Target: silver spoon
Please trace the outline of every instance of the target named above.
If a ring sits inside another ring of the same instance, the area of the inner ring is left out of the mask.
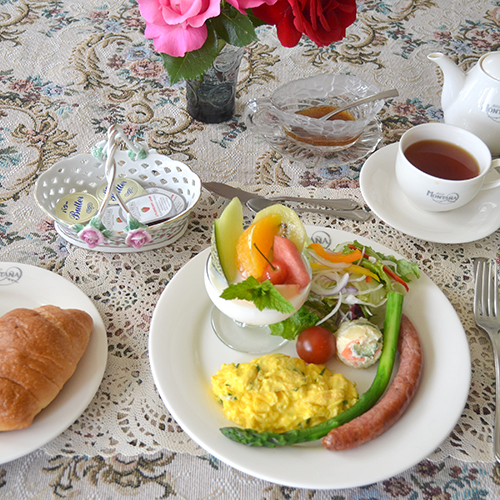
[[[323,116],[318,119],[324,121],[341,112],[351,108],[359,105],[377,100],[395,97],[399,95],[398,91],[396,89],[393,89],[385,91],[369,96],[368,96],[339,107]]]

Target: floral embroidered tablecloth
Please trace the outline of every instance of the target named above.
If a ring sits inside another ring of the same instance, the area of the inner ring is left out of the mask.
[[[280,154],[261,138],[249,133],[242,119],[244,105],[251,99],[265,97],[285,82],[323,72],[351,73],[383,88],[398,88],[400,96],[387,102],[378,116],[383,136],[378,148],[396,141],[407,128],[420,123],[443,120],[440,98],[443,79],[440,70],[425,57],[436,50],[447,53],[466,71],[486,52],[498,49],[500,41],[500,8],[496,1],[430,0],[358,1],[358,18],[343,41],[322,50],[304,39],[295,49],[281,48],[273,28],[259,28],[259,41],[247,47],[240,70],[235,117],[229,122],[211,126],[193,121],[187,113],[183,83],[170,86],[159,58],[142,35],[143,23],[134,0],[78,2],[67,0],[4,0],[0,2],[0,262],[17,262],[38,266],[60,274],[81,288],[93,300],[106,326],[109,349],[108,363],[102,384],[90,406],[72,426],[41,449],[19,459],[0,465],[0,497],[5,498],[265,498],[274,499],[423,498],[496,498],[500,493],[498,469],[493,460],[491,437],[495,404],[493,360],[487,337],[475,326],[471,313],[473,256],[497,256],[500,237],[498,231],[476,242],[450,245],[426,242],[397,231],[374,215],[362,223],[313,214],[303,216],[304,223],[329,226],[372,238],[418,263],[454,305],[467,333],[473,362],[472,385],[464,412],[450,437],[427,459],[404,473],[376,484],[350,490],[319,491],[290,488],[253,478],[228,466],[206,453],[182,431],[160,400],[149,367],[147,345],[149,327],[155,305],[168,282],[183,265],[209,245],[213,219],[221,213],[226,201],[204,191],[191,219],[187,233],[173,245],[142,253],[106,254],[75,247],[57,235],[52,221],[37,206],[33,193],[38,176],[62,158],[91,150],[114,122],[120,124],[133,141],[143,141],[162,154],[184,162],[205,181],[218,180],[264,194],[289,194],[335,198],[347,196],[364,203],[359,188],[359,175],[366,157],[350,162],[311,164]]]

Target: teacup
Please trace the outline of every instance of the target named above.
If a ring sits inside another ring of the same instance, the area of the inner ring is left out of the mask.
[[[488,173],[500,166],[500,160],[492,160],[490,150],[482,140],[467,130],[443,123],[428,123],[415,126],[403,134],[399,143],[395,168],[397,181],[401,189],[415,207],[430,212],[442,212],[457,209],[467,204],[482,190],[500,186],[500,178],[486,180]]]

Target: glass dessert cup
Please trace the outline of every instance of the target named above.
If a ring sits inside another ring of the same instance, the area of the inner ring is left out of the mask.
[[[212,263],[212,259],[210,255],[205,266],[204,281],[207,292],[213,304],[211,321],[214,332],[223,343],[234,350],[241,352],[255,354],[270,353],[288,341],[279,336],[273,336],[268,325],[281,322],[295,313],[283,313],[270,309],[259,311],[252,302],[237,299],[227,300],[220,297],[223,290],[228,286],[225,278],[220,274]],[[297,311],[304,303],[309,296],[310,284],[289,300]],[[310,265],[303,255],[304,261],[310,273]]]
[[[292,81],[279,88],[268,98],[253,100],[247,103],[244,114],[244,120],[250,131],[271,138],[282,138],[291,144],[304,147],[316,153],[330,153],[350,148],[355,144],[383,106],[384,100],[378,100],[357,106],[344,113],[325,121],[317,119],[328,112],[350,102],[378,93],[381,89],[354,76],[338,74],[321,74],[311,77]]]

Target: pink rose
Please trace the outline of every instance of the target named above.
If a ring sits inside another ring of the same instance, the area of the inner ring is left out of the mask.
[[[153,40],[156,51],[168,54],[173,57],[183,57],[185,53],[201,48],[206,40],[207,34],[206,20],[213,17],[217,17],[220,13],[220,6],[221,0],[138,0],[140,12],[146,23],[145,37]]]
[[[277,0],[227,0],[229,4],[230,4],[237,9],[242,13],[246,13],[245,10],[257,7],[263,4],[271,5],[275,4]]]
[[[129,231],[125,241],[126,245],[133,247],[139,250],[143,245],[152,241],[152,236],[144,229],[140,228]]]
[[[86,243],[89,248],[94,248],[103,242],[104,239],[102,233],[96,228],[92,226],[87,226],[82,230],[80,231],[79,235],[80,239]]]

